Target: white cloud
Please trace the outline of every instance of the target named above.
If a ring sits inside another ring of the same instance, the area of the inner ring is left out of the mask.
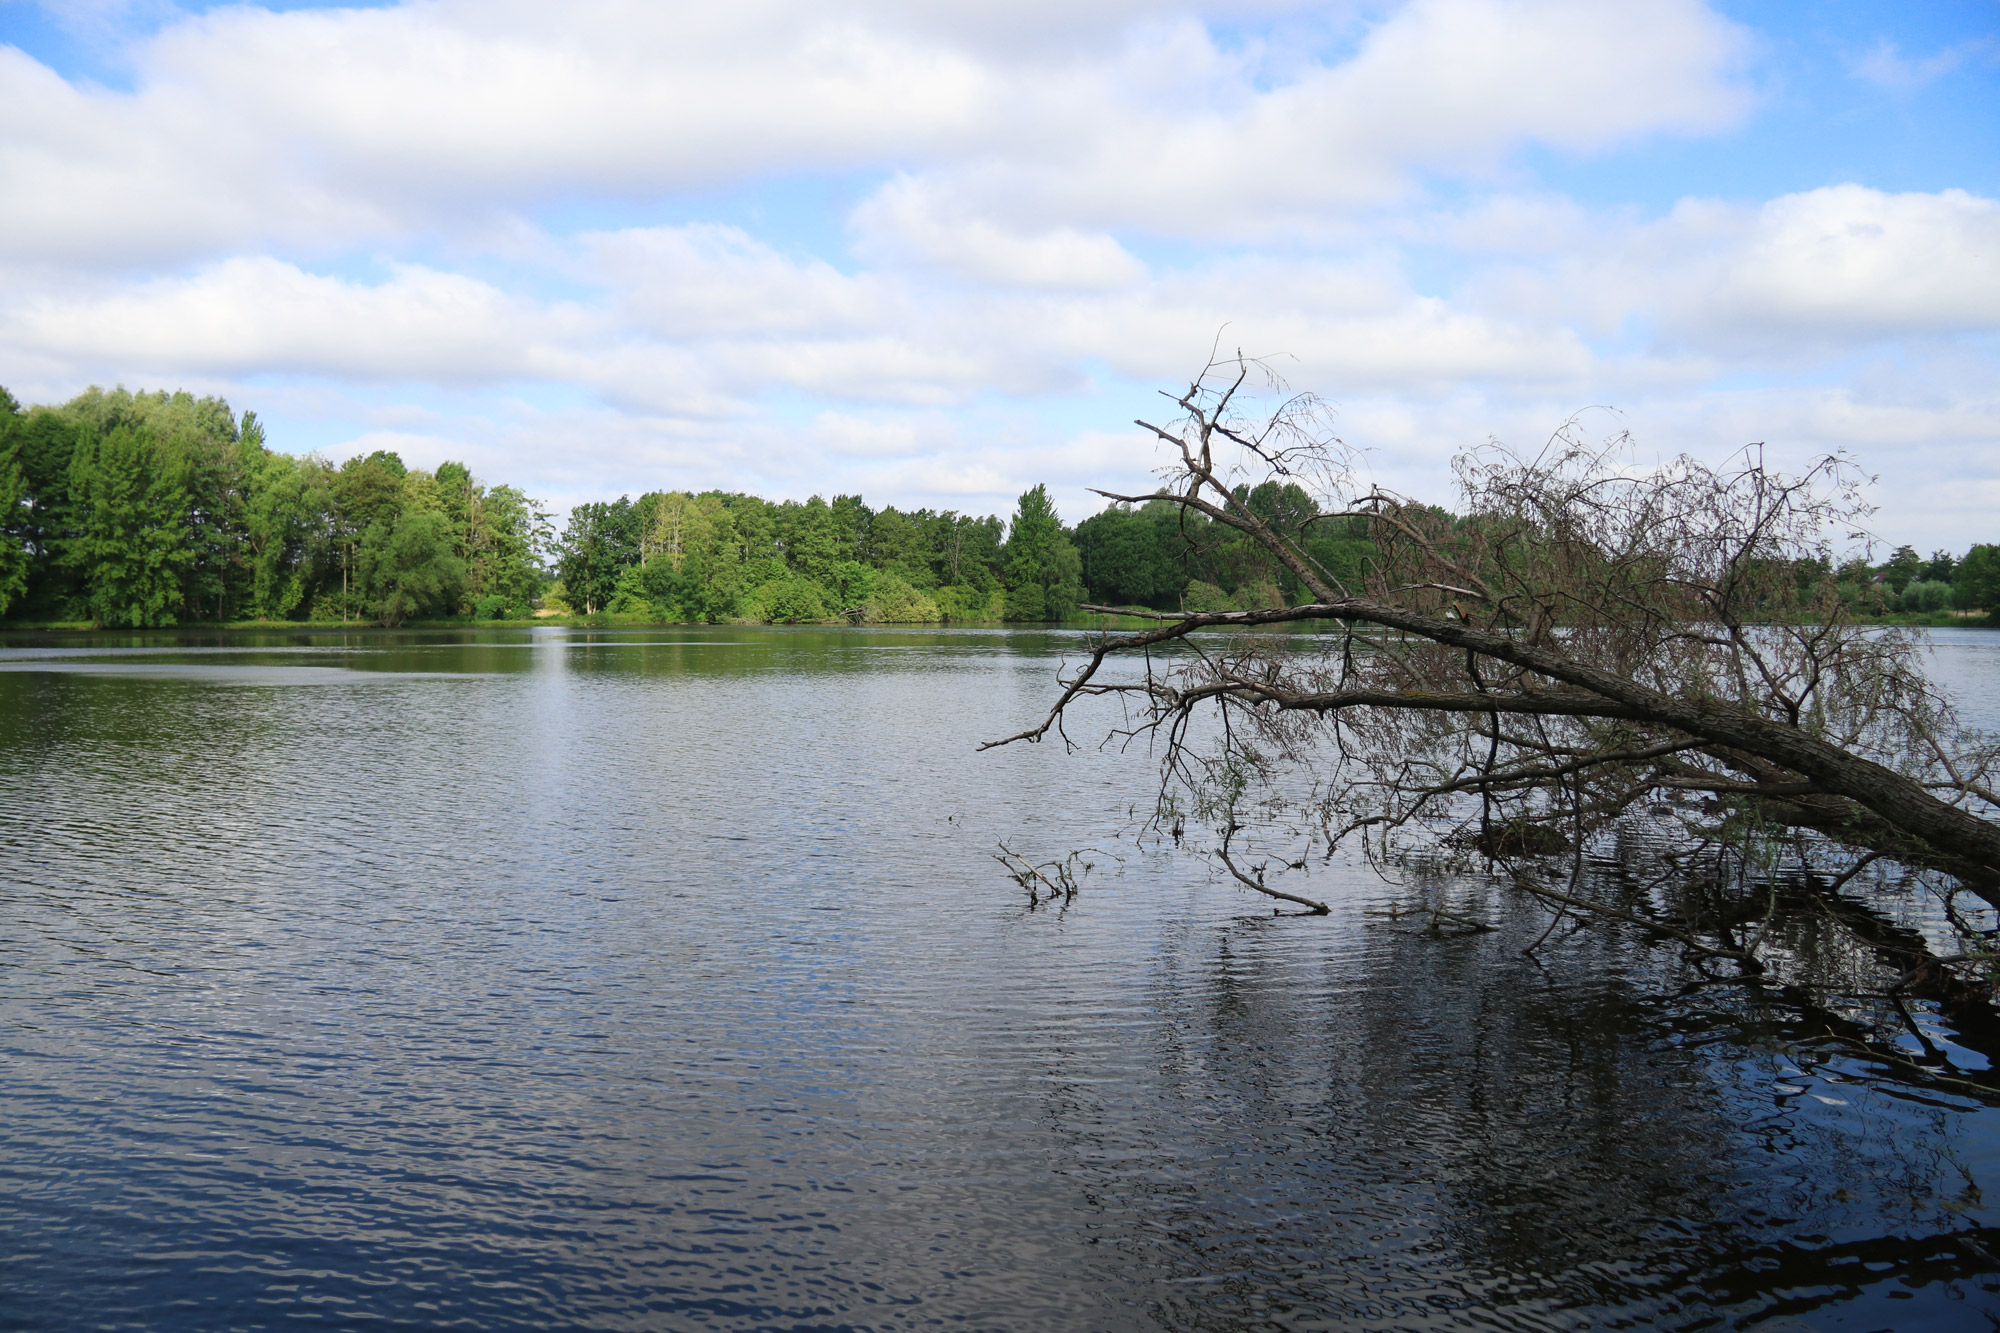
[[[875,500],[1001,508],[1033,481],[1050,482],[1071,518],[1091,509],[1085,485],[1148,486],[1151,450],[1119,425],[1190,373],[1212,342],[1286,356],[1289,378],[1340,403],[1343,430],[1396,485],[1435,492],[1442,459],[1491,432],[1529,441],[1585,402],[1619,402],[1659,439],[1721,448],[1757,438],[1923,459],[1963,497],[1991,484],[2000,393],[2000,203],[1962,190],[1893,194],[1848,184],[1758,201],[1685,200],[1661,215],[1588,207],[1534,183],[1523,150],[1539,146],[1574,162],[1657,135],[1713,135],[1744,122],[1749,34],[1698,0],[1213,0],[999,0],[728,4],[415,0],[379,8],[274,13],[236,6],[169,20],[124,52],[128,92],[63,79],[12,47],[0,56],[0,383],[54,397],[94,380],[186,384],[317,422],[312,440],[341,452],[393,440],[419,462],[453,455],[558,500],[672,484],[794,495],[859,489]],[[1949,67],[1881,49],[1858,72],[1909,87]],[[85,0],[74,24],[154,23],[142,6]],[[798,181],[825,184],[825,214],[786,200]]]
[[[389,281],[370,286],[309,273],[276,259],[248,257],[224,261],[190,277],[159,278],[102,292],[28,297],[0,316],[0,338],[13,347],[87,366],[169,375],[178,372],[239,375],[290,372],[373,380],[496,381],[536,372],[540,326],[565,323],[561,311],[534,312],[491,286],[460,275],[403,265]]]
[[[954,435],[947,419],[933,416],[921,422],[917,420],[859,416],[844,412],[827,411],[817,414],[811,425],[812,437],[819,447],[838,458],[867,460],[898,459],[923,456],[939,451]]]
[[[2000,203],[1955,189],[1933,194],[1888,194],[1851,184],[1781,197],[1759,208],[1746,226],[1720,226],[1731,251],[1711,261],[1715,295],[1683,303],[1693,321],[1733,320],[1788,333],[1861,337],[2000,328]],[[1707,219],[1691,218],[1690,230],[1707,230]]]
[[[982,10],[950,25],[891,4],[838,8],[796,0],[749,0],[726,6],[434,0],[385,8],[281,12],[226,7],[171,25],[133,49],[133,92],[67,84],[17,50],[0,50],[0,244],[12,259],[191,257],[252,244],[327,248],[469,229],[562,192],[639,200],[803,170],[934,174],[940,216],[966,219],[943,255],[995,273],[1042,273],[1060,284],[1109,255],[1108,224],[1204,236],[1323,221],[1316,214],[1399,197],[1426,171],[1488,172],[1528,141],[1584,152],[1654,132],[1705,132],[1731,122],[1746,106],[1735,80],[1743,34],[1694,0],[1416,0],[1369,29],[1351,58],[1317,61],[1251,47],[1223,50],[1200,22],[1164,6],[1121,26],[1094,20],[1095,41],[1064,46],[1057,23],[1045,41],[994,48],[977,40],[999,12]]]
[[[593,289],[553,303],[463,275],[410,264],[373,284],[319,275],[267,257],[229,260],[186,277],[41,290],[0,318],[0,338],[21,352],[70,361],[86,374],[184,371],[241,376],[304,373],[378,381],[578,385],[629,411],[715,421],[750,419],[773,392],[837,403],[961,407],[991,393],[1027,398],[1088,392],[1087,364],[1140,383],[1178,380],[1214,335],[1254,353],[1286,353],[1294,380],[1341,394],[1440,393],[1479,384],[1519,397],[1592,399],[1610,379],[1643,392],[1689,389],[1732,357],[1740,369],[1795,366],[1802,345],[2000,328],[2000,205],[1960,192],[1899,196],[1840,186],[1745,209],[1694,200],[1656,223],[1600,219],[1593,251],[1494,272],[1457,297],[1418,295],[1393,248],[1324,256],[1219,258],[1148,272],[1135,263],[1104,289],[994,280],[969,286],[920,264],[846,274],[817,258],[785,255],[736,228],[707,224],[586,234],[569,247],[557,271]],[[1578,330],[1613,329],[1632,317],[1658,322],[1667,341],[1622,352],[1592,348]],[[1484,206],[1473,219],[1536,217],[1546,208]]]
[[[951,275],[1001,286],[1087,290],[1131,286],[1144,277],[1145,267],[1111,235],[1062,226],[1027,232],[1004,228],[980,216],[946,217],[935,194],[915,179],[903,175],[885,186],[855,212],[852,222],[860,258],[889,266],[926,265]]]
[[[1973,59],[1994,50],[1994,43],[1989,40],[1977,40],[1948,47],[1929,56],[1915,59],[1904,57],[1895,43],[1883,41],[1853,63],[1854,74],[1866,81],[1893,92],[1904,93],[1913,92],[1958,69]]]
[[[1730,126],[1749,108],[1749,96],[1735,81],[1746,35],[1698,4],[1662,0],[1611,7],[1582,0],[1414,0],[1369,30],[1350,59],[1299,66],[1291,78],[1265,87],[1257,60],[1219,48],[1196,23],[1156,29],[1133,41],[1105,70],[1062,71],[1010,105],[1013,123],[1001,146],[981,144],[919,176],[927,214],[988,218],[1017,230],[1063,224],[1215,239],[1324,234],[1352,226],[1359,212],[1409,199],[1431,172],[1491,178],[1523,144],[1538,143],[1582,154],[1655,133],[1704,133]],[[884,195],[907,196],[912,184],[899,180]],[[891,197],[877,206],[893,214],[900,201]]]
[[[1655,222],[1615,216],[1554,227],[1546,252],[1486,270],[1467,290],[1473,306],[1577,325],[1608,339],[1634,319],[1651,329],[1657,353],[1696,358],[1709,373],[1714,358],[1756,355],[1765,366],[1825,358],[1829,348],[1855,348],[1897,337],[1940,337],[2000,329],[2000,202],[1960,190],[1893,194],[1849,184],[1778,197],[1756,207],[1690,198]],[[1503,233],[1512,219],[1511,210],[1501,209]]]
[[[585,258],[575,267],[579,276],[612,291],[619,315],[636,327],[665,338],[761,335],[809,335],[857,327],[881,327],[912,315],[894,286],[877,278],[847,276],[822,259],[788,257],[737,228],[709,223],[585,234],[581,239]]]

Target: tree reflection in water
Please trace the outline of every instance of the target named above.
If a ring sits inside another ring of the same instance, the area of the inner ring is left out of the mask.
[[[1786,985],[1714,986],[1694,965],[1623,927],[1593,928],[1528,956],[1546,917],[1488,902],[1498,932],[1437,938],[1385,917],[1346,953],[1298,952],[1288,922],[1257,918],[1185,932],[1159,961],[1151,1038],[1161,1073],[1142,1105],[1112,1106],[1084,1070],[1053,1059],[1045,1111],[1096,1214],[1086,1233],[1107,1268],[1158,1292],[1150,1314],[1171,1327],[1977,1327],[2000,1314],[2000,1229],[1979,1225],[1981,1190],[1995,1169],[1993,1078],[1980,1069],[1991,1032],[1952,1031],[1934,999],[1903,999],[1937,1054],[1895,1039],[1902,1017],[1883,994],[1906,923],[1878,922],[1887,947],[1871,951],[1852,927],[1815,922],[1819,898],[1793,885],[1779,929],[1796,968]]]

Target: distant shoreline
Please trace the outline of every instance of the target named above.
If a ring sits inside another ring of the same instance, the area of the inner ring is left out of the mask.
[[[161,634],[188,631],[217,632],[347,632],[390,633],[460,629],[519,629],[546,627],[610,630],[670,628],[681,629],[809,628],[824,629],[886,629],[1035,628],[1096,626],[1106,622],[1142,624],[1141,618],[1094,616],[1055,621],[970,620],[856,623],[847,619],[788,622],[691,622],[600,614],[592,616],[562,615],[547,617],[480,620],[465,617],[406,621],[390,628],[373,621],[273,621],[185,622],[165,626],[139,627],[100,625],[78,621],[0,623],[0,635],[16,633],[102,634],[109,633]]]
[[[597,630],[794,628],[923,630],[928,629],[1082,628],[1137,627],[1151,622],[1136,616],[1091,615],[1051,621],[966,620],[859,623],[846,619],[788,622],[735,621],[731,622],[673,621],[601,613],[587,616],[570,614],[488,620],[460,617],[406,621],[392,628],[373,621],[292,621],[248,620],[221,622],[184,622],[168,626],[140,627],[101,625],[78,621],[0,623],[0,633],[71,634],[210,632],[215,633],[286,632],[301,633],[400,633],[416,631],[550,627]],[[2000,629],[2000,619],[1980,613],[1938,612],[1858,618],[1860,624],[1913,628]]]

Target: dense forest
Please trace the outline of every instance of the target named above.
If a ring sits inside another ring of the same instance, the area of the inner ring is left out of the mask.
[[[1022,494],[1010,521],[929,510],[872,509],[857,495],[774,503],[744,494],[665,492],[577,506],[556,551],[554,596],[576,611],[634,615],[669,621],[811,621],[847,617],[875,624],[974,620],[1046,621],[1067,618],[1086,599],[1162,608],[1275,606],[1296,592],[1279,564],[1228,529],[1190,520],[1164,500],[1136,507],[1115,505],[1071,528],[1063,525],[1043,485]],[[1298,486],[1266,486],[1245,494],[1251,505],[1287,534],[1298,533],[1329,567],[1353,569],[1370,548],[1349,525],[1315,524],[1312,501]]]
[[[863,620],[878,623],[1065,619],[1086,596],[1157,607],[1267,605],[1292,594],[1278,568],[1236,540],[1218,542],[1165,505],[1115,506],[1071,529],[1062,523],[1044,486],[1025,491],[1010,519],[869,506],[858,496],[774,502],[741,493],[665,491],[576,506],[559,538],[542,506],[512,485],[483,483],[456,462],[426,472],[383,450],[336,464],[270,449],[254,413],[185,393],[90,390],[65,404],[24,409],[0,389],[0,617],[19,623],[83,623],[130,627],[241,621],[401,623],[413,619],[526,617],[536,610],[688,622]],[[1251,501],[1284,531],[1303,531],[1313,507],[1298,487],[1262,487]],[[1351,534],[1312,538],[1325,560],[1351,564],[1368,548]]]
[[[543,586],[548,519],[518,488],[480,485],[461,464],[445,463],[433,473],[406,467],[393,453],[379,452],[338,465],[269,449],[254,412],[237,415],[219,398],[92,389],[61,406],[23,410],[0,389],[0,613],[13,620],[141,627],[200,621],[373,619],[388,624],[425,616],[527,614]]]
[[[414,619],[512,619],[550,612],[681,622],[808,622],[844,619],[874,623],[1063,620],[1083,602],[1203,611],[1283,606],[1303,595],[1291,576],[1254,542],[1164,500],[1114,505],[1072,527],[1064,525],[1043,485],[1024,492],[1009,520],[925,509],[870,508],[859,496],[774,502],[745,494],[664,490],[575,506],[559,537],[540,504],[510,484],[485,484],[456,462],[426,472],[383,450],[336,464],[269,448],[253,411],[238,415],[220,398],[91,389],[66,404],[25,409],[0,388],[0,620],[133,627],[242,621],[402,623]],[[1899,548],[1880,566],[1857,560],[1828,571],[1853,609],[1867,615],[2000,608],[2000,545],[1976,545],[1964,557]],[[1342,581],[1354,581],[1374,550],[1364,518],[1323,518],[1302,488],[1273,481],[1242,492],[1250,509]]]

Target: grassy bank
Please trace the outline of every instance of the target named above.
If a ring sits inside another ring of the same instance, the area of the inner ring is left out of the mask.
[[[1940,628],[2000,628],[2000,618],[1983,611],[1942,610],[1934,612],[1892,614],[1862,617],[1864,623],[1913,627]]]

